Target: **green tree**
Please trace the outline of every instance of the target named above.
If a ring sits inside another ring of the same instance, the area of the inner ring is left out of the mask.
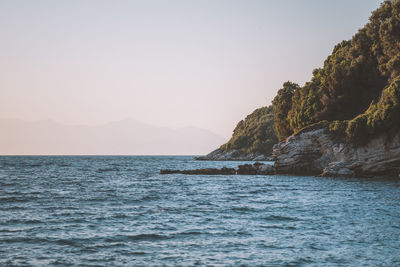
[[[225,144],[220,147],[220,149],[225,150],[237,149],[245,153],[253,153],[270,154],[272,150],[273,145],[277,143],[278,141],[273,128],[274,122],[274,111],[272,106],[258,108],[254,111],[243,120],[238,123],[233,132],[231,139]]]
[[[288,81],[283,84],[283,88],[279,89],[277,94],[273,100],[272,103],[274,107],[274,129],[279,141],[283,140],[287,137],[291,135],[293,131],[290,126],[290,123],[288,119],[288,113],[291,109],[292,105],[292,99],[295,91],[300,88],[298,84]]]

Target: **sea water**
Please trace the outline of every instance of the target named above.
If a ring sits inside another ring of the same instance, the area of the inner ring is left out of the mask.
[[[241,162],[213,162],[195,161],[192,156],[48,156],[10,157],[0,157],[0,266],[69,266],[191,266],[195,265],[238,266],[400,266],[400,180],[326,178],[306,176],[289,176],[205,175],[193,176],[177,174],[169,175],[158,175],[161,169],[190,169],[212,167],[236,167]]]

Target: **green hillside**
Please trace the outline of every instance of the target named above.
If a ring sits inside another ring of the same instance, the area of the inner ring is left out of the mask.
[[[232,138],[225,144],[220,147],[221,150],[227,150],[236,149],[246,153],[264,153],[268,154],[272,151],[272,147],[278,141],[273,128],[274,126],[274,120],[273,107],[269,106],[257,109],[243,120],[239,122],[233,132]]]
[[[366,139],[385,130],[390,126],[392,131],[400,121],[391,123],[385,122],[399,119],[396,112],[399,99],[397,91],[400,72],[400,0],[382,2],[381,7],[372,13],[369,23],[355,34],[351,40],[342,42],[336,45],[331,55],[326,59],[322,68],[314,70],[312,79],[302,87],[294,88],[289,95],[281,89],[274,100],[276,113],[275,118],[275,128],[280,141],[307,126],[324,121],[329,122],[330,128],[333,132],[343,135],[349,141],[354,141],[361,136]],[[281,95],[285,95],[283,102]]]
[[[238,123],[229,142],[221,146],[222,150],[238,149],[245,153],[256,152],[266,154],[271,152],[273,144],[310,127],[327,127],[334,137],[344,141],[360,144],[383,132],[389,133],[396,133],[400,128],[400,0],[384,1],[379,8],[373,12],[368,23],[353,36],[351,40],[341,42],[335,46],[332,53],[324,62],[323,67],[314,70],[312,79],[302,87],[292,82],[285,82],[272,102],[272,106],[264,107],[256,110]]]

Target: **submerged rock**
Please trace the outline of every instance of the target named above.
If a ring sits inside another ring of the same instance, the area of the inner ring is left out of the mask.
[[[314,129],[289,137],[284,141],[274,146],[272,158],[275,162],[274,168],[277,173],[288,174],[301,174],[329,176],[373,176],[377,175],[392,176],[397,176],[400,165],[400,134],[390,138],[386,135],[382,135],[369,141],[366,145],[357,147],[351,144],[336,142],[326,129]]]

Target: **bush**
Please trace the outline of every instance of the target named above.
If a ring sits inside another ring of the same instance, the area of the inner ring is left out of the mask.
[[[238,123],[233,132],[231,139],[225,144],[220,147],[221,150],[225,150],[237,149],[245,153],[254,153],[269,154],[272,152],[272,148],[278,141],[273,128],[274,122],[274,110],[272,106],[268,106],[257,109],[243,120]]]
[[[341,141],[345,140],[346,136],[346,130],[348,126],[348,122],[347,120],[343,121],[336,121],[338,120],[331,122],[328,127],[329,131],[337,141]]]

